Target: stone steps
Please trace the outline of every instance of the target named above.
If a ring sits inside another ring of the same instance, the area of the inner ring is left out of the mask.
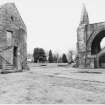
[[[7,70],[12,70],[13,69],[13,65],[8,65],[10,64],[6,65],[4,69]]]
[[[2,74],[13,72],[14,72],[14,68],[13,65],[9,64],[7,64],[1,71]]]
[[[13,73],[18,72],[22,72],[22,70],[17,70],[19,69],[14,68],[14,66],[10,64],[6,64],[5,68],[1,69],[0,70],[1,75],[2,74]]]

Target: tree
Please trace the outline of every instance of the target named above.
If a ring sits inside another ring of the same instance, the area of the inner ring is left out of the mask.
[[[45,62],[46,60],[46,56],[45,52],[43,48],[40,48],[39,53],[39,62]]]
[[[38,55],[39,51],[39,48],[34,48],[33,56],[34,60],[34,63],[37,63],[38,62],[39,54]]]
[[[53,62],[56,63],[57,63],[57,57],[54,53],[53,55]]]
[[[46,56],[45,52],[43,48],[34,48],[33,56],[34,60],[35,63],[40,62],[45,62],[46,60]]]
[[[49,51],[49,55],[48,59],[49,63],[53,63],[53,55],[51,50]]]
[[[68,53],[68,62],[71,63],[73,62],[73,51],[71,49]]]
[[[54,63],[58,63],[62,62],[62,57],[60,57],[59,53],[55,53],[54,55],[53,53],[53,59]]]
[[[57,63],[62,63],[62,57],[60,56],[59,55]]]
[[[57,62],[58,64],[59,58],[59,53],[56,54]]]
[[[62,61],[63,63],[67,63],[68,62],[67,58],[65,54],[63,54],[62,57]]]

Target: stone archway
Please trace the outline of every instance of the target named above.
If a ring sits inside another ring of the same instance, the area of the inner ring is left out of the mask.
[[[13,64],[16,68],[17,67],[18,57],[17,52],[18,54],[18,47],[14,46],[13,49]]]
[[[95,58],[95,64],[94,64],[96,68],[100,68],[104,66],[102,65],[105,64],[105,60],[102,58],[105,57],[105,49],[101,49],[101,48],[100,44],[102,40],[105,36],[105,30],[103,30],[99,31],[97,34],[93,34],[93,35],[91,39],[91,44],[90,42],[91,46],[91,55],[97,56]]]
[[[101,36],[100,41],[101,43],[101,41],[105,36],[104,34],[102,34],[105,32],[105,28],[99,28],[101,29],[96,29],[96,31],[93,31],[93,32],[89,37],[87,41],[87,48],[90,52],[92,50],[92,46],[94,39],[96,39]],[[99,35],[100,35],[100,36],[99,37]],[[95,44],[95,43],[94,42],[94,44]],[[102,33],[102,32],[103,32],[103,33]]]
[[[98,59],[100,60],[98,60],[99,64],[99,67],[104,68],[105,68],[105,52],[101,55],[100,55]]]
[[[18,68],[21,69],[28,68],[26,67],[27,65],[26,66],[27,60],[27,49],[26,36],[26,31],[25,30],[20,28],[21,29],[17,30],[17,34],[19,42],[18,40],[18,50],[17,48],[18,52]]]
[[[95,68],[100,67],[100,64],[101,62],[104,63],[104,60],[101,60],[103,56],[104,52],[102,50],[104,49],[100,47],[100,44],[102,40],[105,36],[105,22],[94,23],[90,24],[89,21],[88,14],[86,10],[87,9],[83,7],[83,11],[81,17],[80,23],[77,29],[77,47],[78,61],[75,63],[79,66],[77,67],[91,68]],[[103,54],[101,55],[98,53],[103,52]]]
[[[93,55],[98,54],[101,50],[101,46],[100,45],[101,41],[105,36],[105,30],[100,31],[98,34],[96,34],[91,44],[91,55]]]

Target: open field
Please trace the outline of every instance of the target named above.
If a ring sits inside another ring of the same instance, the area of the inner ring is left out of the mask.
[[[91,104],[93,103],[100,104],[98,103],[105,104],[105,70],[103,69],[93,69],[89,70],[85,69],[84,70],[72,68],[71,69],[70,65],[66,65],[60,64],[59,66],[56,64],[47,64],[47,66],[40,64],[29,64],[30,68],[30,71],[21,72],[6,74],[0,74],[0,104],[7,104],[5,103],[14,104],[18,104],[16,103],[23,104],[31,104],[31,103],[35,104],[39,103],[44,104],[44,103],[48,104],[50,103],[52,104],[57,103],[80,104],[86,104],[88,103]]]

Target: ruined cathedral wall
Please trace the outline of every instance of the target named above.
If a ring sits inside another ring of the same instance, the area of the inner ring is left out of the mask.
[[[88,24],[87,27],[87,40],[89,40],[89,36],[90,37],[96,32],[99,30],[101,30],[105,29],[105,22],[99,22],[101,23]]]
[[[96,58],[97,58],[96,54],[93,54],[92,52],[95,48],[95,50],[97,53],[99,49],[98,46],[99,48],[99,44],[96,49],[95,46],[96,48],[96,43],[100,44],[98,43],[101,43],[96,41],[98,41],[98,38],[93,44],[93,41],[98,34],[99,35],[98,33],[105,31],[105,22],[102,22],[90,24],[89,21],[88,14],[86,9],[84,5],[83,4],[83,8],[80,22],[79,26],[77,30],[77,46],[78,56],[78,60],[77,64],[79,62],[78,66],[79,64],[79,68],[81,65],[85,67],[94,68],[98,65]],[[99,41],[101,40],[101,37],[103,38],[105,36],[101,36],[100,35],[100,39],[98,35]],[[92,49],[93,47],[93,50]]]
[[[90,24],[87,25],[83,24],[79,26],[77,30],[77,48],[79,59],[79,66],[84,66],[82,67],[86,66],[90,66],[91,58],[90,59],[91,52],[89,48],[88,50],[87,43],[94,29],[94,25],[88,25]]]
[[[94,31],[100,30],[103,29],[101,30],[105,29],[105,22],[98,22],[100,23],[96,23],[92,24],[94,25]]]
[[[0,47],[3,47],[3,49],[5,45],[5,47],[14,46],[18,47],[18,64],[19,62],[18,66],[22,66],[20,67],[23,68],[27,67],[27,41],[26,43],[27,39],[26,41],[27,37],[27,30],[25,25],[14,3],[7,3],[0,7]],[[5,61],[6,60],[12,64],[13,64],[13,48],[9,49],[6,52],[6,49],[4,53],[3,51],[1,55],[4,57]],[[11,34],[11,40],[12,41],[8,40],[8,34],[10,37],[10,32]]]
[[[18,39],[19,43],[18,45],[20,54],[19,58],[22,66],[22,69],[25,69],[27,66],[27,42],[26,44],[27,40],[26,42],[27,36],[27,35],[25,31],[23,30],[19,30],[18,33],[19,31],[18,35]]]
[[[4,30],[0,30],[0,48],[6,47],[6,41],[7,43],[6,36],[6,32]]]
[[[87,35],[86,41],[87,45],[86,48],[87,46],[86,50],[87,48],[86,55],[86,62],[85,63],[86,67],[93,68],[95,68],[94,61],[95,63],[94,59],[95,61],[95,56],[91,55],[91,43],[95,36],[96,34],[97,36],[97,33],[104,29],[105,29],[105,23],[103,22],[100,23],[90,24],[87,25],[86,32],[86,37]]]
[[[98,34],[100,31],[105,30],[105,22],[100,22],[102,23],[89,24],[87,27],[87,53],[91,54],[91,43],[89,43],[93,41],[91,40],[93,40],[95,36],[94,35]]]
[[[83,65],[85,62],[86,46],[86,40],[85,33],[86,35],[85,29],[85,25],[80,25],[77,30],[77,48],[78,52],[79,62],[78,61],[79,65]]]
[[[93,34],[94,30],[94,25],[92,24],[88,24],[87,27],[86,33],[87,31],[86,35],[87,33],[87,42],[92,34]]]
[[[17,9],[14,4],[12,5],[5,6],[9,15],[8,17],[10,17],[11,21],[9,25],[13,26],[13,29],[15,27],[14,31],[15,31],[17,32],[13,35],[15,35],[14,40],[15,40],[14,45],[16,45],[18,48],[18,61],[20,66],[21,64],[21,68],[24,69],[27,65],[26,66],[27,60],[27,43],[26,45],[27,41],[26,43],[27,35],[27,30],[25,25],[20,15],[19,14],[18,10]],[[14,10],[12,9],[15,8]]]
[[[9,41],[7,37],[7,33],[6,30],[0,30],[0,56],[2,60],[3,63],[8,63],[13,64],[13,48],[8,46],[8,42],[11,43],[13,43]]]
[[[5,9],[1,8],[0,9],[0,48],[7,46],[6,45],[6,35],[5,26],[7,23],[5,15],[6,15]]]
[[[2,6],[1,5],[2,12],[3,10],[2,16],[4,20],[5,23],[6,21],[6,25],[10,25],[14,27],[12,28],[24,28],[22,29],[26,30],[26,27],[20,15],[19,14],[19,13],[14,3],[10,3],[9,5],[8,3],[6,4]],[[3,16],[3,14],[4,14],[4,15]]]
[[[85,34],[85,26],[79,26],[79,28],[77,30],[77,37],[78,49],[79,52],[84,52],[86,49]]]
[[[9,17],[8,19],[7,17],[6,10],[4,8],[0,8],[0,56],[3,64],[4,63],[8,63],[12,64],[13,62],[13,49],[11,48],[8,49],[9,44],[8,46],[8,44],[10,43],[13,44],[9,41],[11,40],[8,40],[7,33],[7,27],[9,27],[10,28],[8,24],[10,23]]]

